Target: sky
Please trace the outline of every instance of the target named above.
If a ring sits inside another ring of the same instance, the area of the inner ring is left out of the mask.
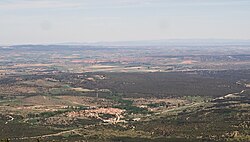
[[[32,44],[78,42],[124,41],[147,40],[178,39],[250,39],[250,0],[0,0],[0,45],[7,44]]]

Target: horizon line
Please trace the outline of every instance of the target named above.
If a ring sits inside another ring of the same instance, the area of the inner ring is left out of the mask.
[[[133,40],[126,40],[108,41],[74,41],[56,42],[32,43],[27,43],[7,44],[0,44],[0,46],[10,46],[27,45],[63,45],[80,44],[78,45],[85,44],[85,45],[92,44],[103,44],[122,43],[131,42],[129,43],[136,42],[160,42],[177,41],[206,41],[210,42],[215,41],[222,41],[226,42],[233,41],[249,41],[250,43],[250,39],[242,39],[224,38],[175,38],[171,39],[151,39]]]

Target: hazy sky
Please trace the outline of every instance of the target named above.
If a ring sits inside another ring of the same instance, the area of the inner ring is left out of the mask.
[[[145,40],[166,39],[192,39],[196,38],[243,39],[250,39],[250,0],[0,0],[0,44],[46,43],[77,42],[110,41]]]

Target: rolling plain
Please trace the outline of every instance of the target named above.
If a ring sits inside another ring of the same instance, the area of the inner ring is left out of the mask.
[[[198,141],[250,141],[250,45],[242,44],[231,45],[225,44],[198,45],[140,46],[108,46],[86,45],[27,45],[5,46],[0,47],[0,141],[31,141],[95,141],[112,141],[116,142],[137,141]]]

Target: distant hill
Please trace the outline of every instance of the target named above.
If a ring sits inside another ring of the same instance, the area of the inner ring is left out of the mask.
[[[73,43],[75,42],[67,43],[62,43],[62,45],[89,45],[108,46],[167,46],[172,45],[178,46],[197,45],[250,45],[250,40],[239,40],[221,39],[171,39],[167,40],[149,40],[131,41],[123,41],[105,42],[101,42],[83,43]]]
[[[32,48],[36,47],[43,48],[69,48],[80,48],[85,47],[93,48],[97,47],[99,48],[121,46],[133,47],[137,46],[220,46],[224,45],[237,46],[237,45],[244,46],[250,46],[250,40],[244,40],[216,39],[171,39],[167,40],[150,40],[130,41],[124,41],[104,42],[67,42],[63,43],[45,44],[28,44],[4,46],[0,46],[1,49],[6,48],[4,49],[11,48]]]

